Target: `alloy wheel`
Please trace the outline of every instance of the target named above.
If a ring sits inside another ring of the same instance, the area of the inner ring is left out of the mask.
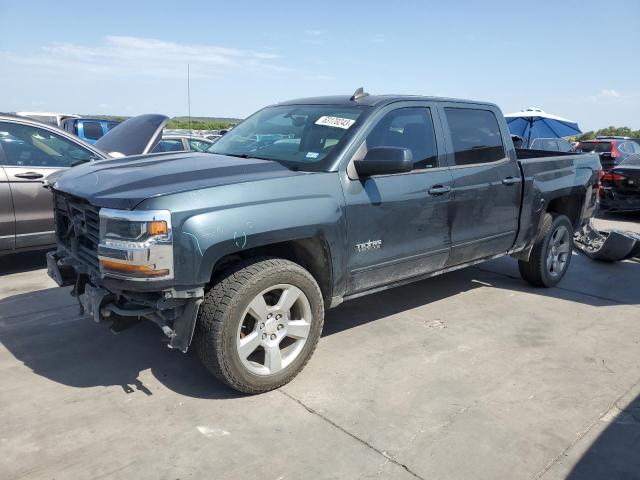
[[[554,231],[551,236],[547,254],[546,265],[548,273],[553,277],[556,277],[563,274],[566,268],[571,250],[571,241],[572,241],[569,230],[565,226],[559,225]]]
[[[242,363],[249,371],[257,375],[273,375],[290,365],[300,354],[309,336],[313,319],[310,302],[302,290],[290,284],[278,284],[264,290],[253,298],[243,313],[236,338],[236,348]]]

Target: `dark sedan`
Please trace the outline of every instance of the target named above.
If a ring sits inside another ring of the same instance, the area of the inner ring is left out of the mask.
[[[636,154],[628,157],[618,165],[613,168],[604,174],[601,180],[600,199],[600,206],[602,210],[614,212],[636,211],[640,211],[640,154]]]

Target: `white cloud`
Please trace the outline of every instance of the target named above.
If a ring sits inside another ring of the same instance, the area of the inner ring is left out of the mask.
[[[612,97],[614,98],[621,97],[621,94],[615,90],[613,89],[602,89],[601,91],[601,95],[607,97]]]
[[[192,77],[215,77],[224,72],[240,68],[246,71],[257,71],[286,72],[291,70],[283,67],[276,62],[280,57],[276,53],[224,47],[215,45],[176,43],[157,39],[126,36],[106,36],[100,46],[91,47],[73,43],[53,43],[33,52],[19,53],[8,51],[0,51],[0,61],[24,65],[31,69],[43,69],[64,75],[80,70],[84,73],[124,76],[146,76],[168,78],[184,78],[189,63]]]
[[[325,35],[326,33],[326,31],[322,30],[313,29],[312,29],[305,30],[304,34],[311,36],[316,36],[314,37]]]
[[[385,41],[385,36],[382,34],[375,34],[370,37],[370,41],[373,43],[384,43]]]
[[[623,94],[618,91],[614,89],[603,88],[597,93],[593,95],[586,97],[586,100],[591,103],[600,104],[619,104],[622,102],[628,103],[629,102],[633,102],[635,97],[638,97],[635,94],[628,92],[623,95]]]

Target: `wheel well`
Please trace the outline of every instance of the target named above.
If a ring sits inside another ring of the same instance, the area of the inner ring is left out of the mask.
[[[215,280],[216,276],[228,266],[240,260],[261,256],[270,256],[287,259],[298,264],[310,272],[317,282],[323,295],[324,305],[330,305],[332,293],[332,278],[333,274],[330,253],[327,243],[323,240],[318,238],[305,238],[271,244],[244,250],[227,255],[217,261],[212,272],[211,281]]]
[[[574,228],[579,227],[578,223],[580,218],[580,214],[582,207],[582,199],[580,195],[569,195],[556,198],[551,201],[547,209],[548,213],[557,213],[565,215],[569,218]]]

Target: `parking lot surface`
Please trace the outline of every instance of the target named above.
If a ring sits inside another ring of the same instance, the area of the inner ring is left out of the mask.
[[[327,314],[324,334],[313,358],[299,376],[282,389],[259,396],[241,396],[215,381],[192,354],[185,355],[165,348],[159,328],[145,322],[114,337],[107,328],[81,316],[68,289],[56,288],[46,275],[42,252],[0,258],[0,442],[3,452],[0,470],[1,479],[123,478],[154,479],[216,478],[306,479],[315,478],[463,479],[532,478],[640,478],[640,262],[630,261],[614,264],[597,263],[575,253],[568,274],[559,287],[546,290],[531,288],[518,277],[516,261],[506,258],[345,303]],[[639,217],[607,218],[606,227],[637,229]]]

